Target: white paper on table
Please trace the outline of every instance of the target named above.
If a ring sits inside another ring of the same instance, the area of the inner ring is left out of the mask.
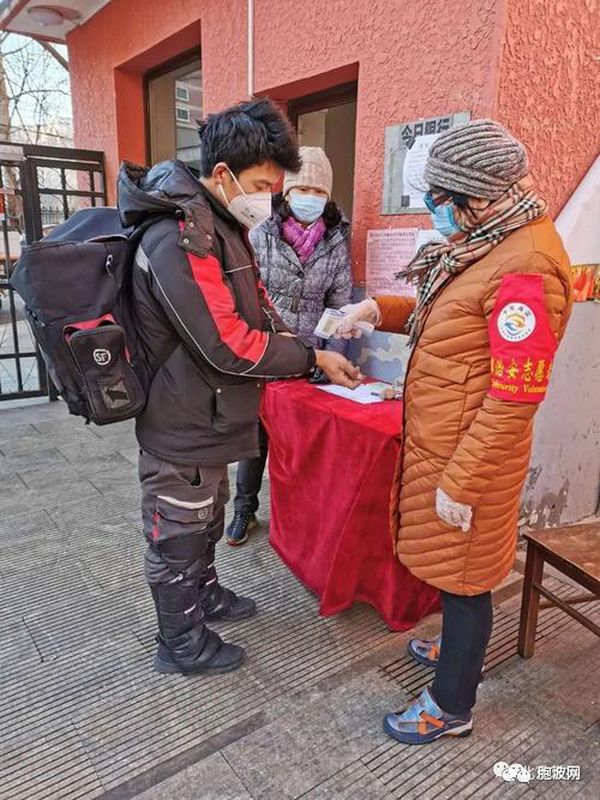
[[[316,385],[316,389],[362,404],[369,404],[385,402],[382,398],[371,393],[371,390],[368,384],[363,384],[353,390],[345,387],[334,385]]]

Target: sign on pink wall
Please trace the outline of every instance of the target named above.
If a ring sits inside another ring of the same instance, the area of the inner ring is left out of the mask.
[[[369,230],[367,236],[366,273],[366,282],[367,294],[392,295],[415,296],[415,287],[406,281],[402,281],[395,278],[395,274],[409,263],[415,254],[419,229],[415,228],[400,228],[396,229]]]

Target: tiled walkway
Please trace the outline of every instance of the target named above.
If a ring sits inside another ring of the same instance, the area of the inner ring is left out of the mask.
[[[220,570],[223,581],[256,597],[261,612],[254,620],[218,627],[223,636],[247,647],[248,663],[235,674],[206,678],[161,677],[151,670],[154,630],[153,607],[141,575],[143,544],[139,529],[135,442],[130,424],[99,429],[67,417],[63,405],[43,403],[20,407],[0,407],[1,556],[0,563],[0,797],[4,800],[120,798],[191,800],[342,800],[516,797],[531,793],[549,798],[600,797],[600,754],[599,705],[600,645],[595,637],[556,610],[543,611],[537,655],[527,663],[514,656],[519,597],[508,598],[496,611],[496,627],[488,658],[490,671],[480,690],[475,732],[469,739],[439,742],[427,748],[407,748],[389,741],[381,730],[382,714],[399,706],[430,679],[429,671],[411,663],[403,654],[408,634],[390,634],[373,610],[362,605],[334,618],[319,619],[315,600],[282,565],[267,544],[268,491],[263,492],[262,528],[243,549],[220,548]],[[580,766],[581,780],[508,783],[493,774],[497,761],[540,766]],[[437,630],[438,618],[430,618],[419,628],[426,633]]]

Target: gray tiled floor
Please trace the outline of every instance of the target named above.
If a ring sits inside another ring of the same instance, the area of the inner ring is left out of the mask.
[[[151,669],[154,629],[152,606],[140,572],[144,544],[140,535],[135,463],[137,450],[130,424],[97,429],[67,416],[62,404],[35,403],[24,407],[0,406],[0,533],[3,543],[0,573],[0,799],[5,800],[71,800],[104,797],[108,800],[178,798],[182,800],[383,800],[391,798],[509,797],[533,793],[552,798],[597,798],[599,782],[598,680],[600,657],[598,640],[556,611],[543,612],[537,654],[527,663],[514,656],[518,598],[507,599],[496,611],[496,629],[489,653],[491,671],[481,687],[475,734],[467,740],[443,741],[428,748],[406,748],[388,740],[381,730],[382,713],[400,705],[430,679],[430,671],[410,663],[403,654],[408,635],[390,634],[372,609],[360,605],[335,618],[319,619],[315,598],[297,583],[267,545],[268,486],[261,510],[262,528],[244,548],[219,550],[223,581],[258,598],[260,616],[237,625],[218,625],[223,636],[246,646],[249,661],[237,674],[192,679],[157,675]],[[492,774],[497,760],[532,765],[576,764],[582,768],[581,782],[538,782],[509,785]],[[438,621],[434,617],[421,624],[422,631],[435,631]]]

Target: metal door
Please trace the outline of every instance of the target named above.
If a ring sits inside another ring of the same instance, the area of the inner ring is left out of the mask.
[[[106,204],[103,154],[102,152],[32,145],[0,143],[0,400],[53,395],[44,364],[24,318],[22,301],[11,289],[8,282],[21,251],[21,244],[38,240],[80,208]]]

